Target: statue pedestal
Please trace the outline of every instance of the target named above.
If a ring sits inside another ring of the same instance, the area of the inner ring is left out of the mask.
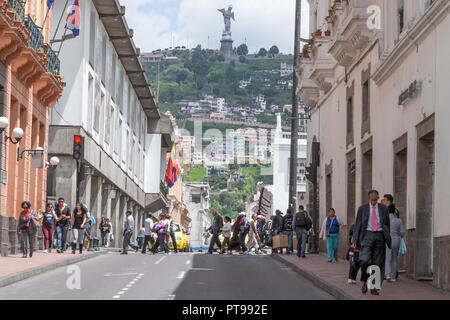
[[[221,42],[221,46],[220,53],[224,55],[227,58],[231,58],[233,55],[233,40],[231,39],[222,39]]]

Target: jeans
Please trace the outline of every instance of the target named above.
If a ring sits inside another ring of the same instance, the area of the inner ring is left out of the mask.
[[[34,247],[35,237],[36,237],[36,233],[35,231],[31,231],[21,230],[20,233],[20,239],[23,250],[23,255],[26,256],[28,252],[28,243],[29,241],[30,255],[32,255]]]
[[[398,254],[400,247],[401,238],[399,237],[392,237],[392,245],[391,243],[392,250],[387,247],[386,248],[386,255],[385,270],[386,278],[396,279],[396,277],[398,269]]]
[[[213,253],[214,245],[216,243],[218,247],[220,251],[221,249],[221,243],[217,234],[213,234],[211,239],[209,248],[208,253]]]
[[[66,247],[66,243],[67,235],[69,229],[69,225],[61,226],[62,225],[58,225],[56,226],[57,238],[58,239],[57,244],[58,250],[65,251]]]
[[[71,243],[75,244],[78,243],[81,247],[83,243],[83,239],[84,229],[80,229],[74,228],[72,230],[73,238],[73,242]]]
[[[305,256],[306,244],[307,237],[307,233],[306,228],[302,227],[296,227],[297,245],[297,256],[302,257],[300,256]]]
[[[129,230],[130,231],[125,231],[123,241],[123,253],[127,253],[128,250],[128,246],[130,246],[134,249],[138,248],[138,247],[135,243],[131,242],[131,238],[133,234],[133,231]]]
[[[170,237],[171,237],[174,248],[175,253],[178,253],[178,251],[176,239],[175,234],[174,232],[170,232]]]
[[[288,253],[293,252],[293,231],[284,231],[283,234],[288,235],[288,246],[287,251]]]
[[[328,260],[338,259],[337,258],[339,234],[337,233],[330,233],[326,240],[327,246]]]
[[[264,232],[260,232],[262,233],[259,233],[260,241],[259,245],[261,249],[262,248],[265,246],[265,245],[267,238],[265,233]]]
[[[54,226],[43,226],[42,229],[44,236],[44,246],[46,250],[50,248],[51,250],[53,237],[54,230]]]

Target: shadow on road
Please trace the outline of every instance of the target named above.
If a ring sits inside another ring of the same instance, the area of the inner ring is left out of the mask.
[[[195,254],[193,258],[192,268],[186,273],[184,278],[173,294],[176,300],[286,300],[311,299],[315,300],[334,299],[330,295],[315,286],[311,283],[269,256],[239,256]]]

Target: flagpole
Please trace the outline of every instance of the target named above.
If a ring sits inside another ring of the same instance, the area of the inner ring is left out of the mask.
[[[55,31],[55,33],[53,37],[52,42],[56,39],[56,36],[60,26],[61,21],[63,16],[66,11],[67,6],[68,4],[68,0],[66,0],[66,3],[64,7],[64,10],[63,10],[58,23],[57,27]]]
[[[53,6],[54,2],[53,2],[50,7],[48,7],[43,23],[41,29],[42,30],[44,29],[46,21],[48,17],[48,15]]]

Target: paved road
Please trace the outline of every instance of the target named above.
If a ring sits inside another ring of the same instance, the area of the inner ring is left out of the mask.
[[[235,300],[272,299],[333,299],[333,297],[269,256],[250,256],[236,255],[230,256],[183,253],[167,255],[146,255],[131,253],[125,256],[115,252],[109,253],[77,264],[81,272],[81,289],[68,290],[66,283],[70,275],[66,266],[0,289],[0,300],[19,299],[69,300],[74,299],[94,299],[129,300],[152,299],[165,300],[169,299],[192,300],[231,299]]]

